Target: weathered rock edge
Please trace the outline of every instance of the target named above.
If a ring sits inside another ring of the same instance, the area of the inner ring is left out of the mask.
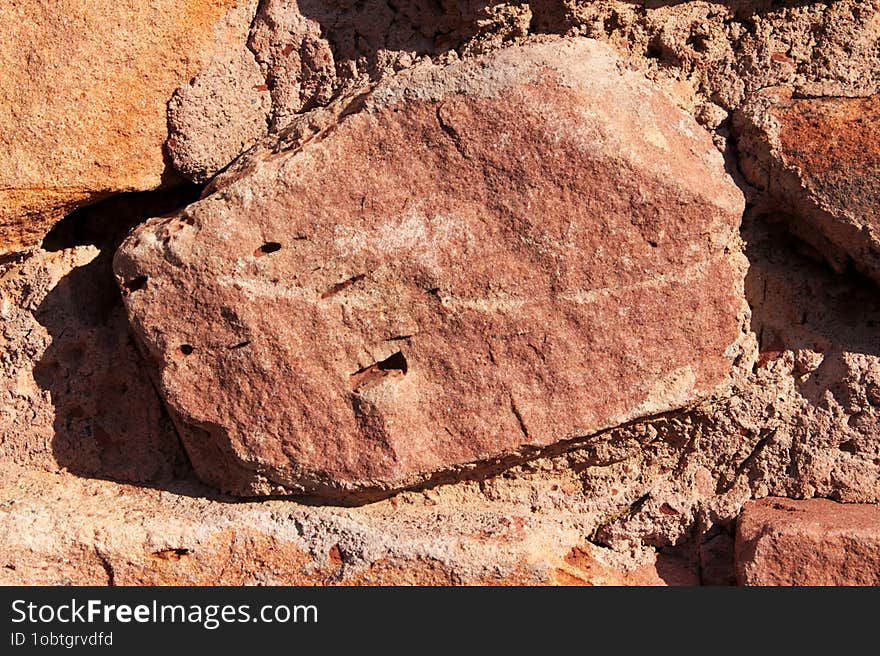
[[[880,110],[880,95],[857,98],[795,98],[790,87],[772,87],[755,94],[733,117],[732,125],[736,135],[741,169],[747,180],[759,190],[762,202],[784,217],[792,234],[817,250],[837,273],[844,273],[851,264],[859,271],[880,285],[880,149],[878,145]]]
[[[492,463],[535,457],[548,447],[701,401],[728,382],[732,363],[747,359],[742,338],[747,311],[742,292],[743,264],[737,231],[744,203],[706,132],[639,74],[625,70],[608,47],[585,39],[514,48],[448,67],[421,66],[375,89],[331,131],[298,150],[254,161],[242,176],[177,215],[149,221],[128,238],[114,260],[130,319],[199,477],[239,496],[304,493],[336,500],[362,499]]]

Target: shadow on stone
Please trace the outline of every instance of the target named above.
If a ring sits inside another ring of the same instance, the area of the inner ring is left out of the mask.
[[[67,273],[34,312],[38,321],[51,334],[52,342],[34,368],[34,377],[39,386],[50,394],[55,413],[53,451],[58,464],[79,475],[133,483],[152,484],[191,476],[188,461],[157,393],[149,379],[136,346],[111,269],[113,253],[130,228],[149,217],[164,214],[196,199],[199,189],[190,187],[171,191],[120,195],[73,213],[57,225],[45,239],[42,247],[49,252],[90,244],[98,250],[93,260]]]
[[[765,366],[786,350],[815,352],[817,367],[805,360],[796,366],[796,374],[802,377],[798,387],[800,393],[814,405],[825,406],[825,394],[829,391],[842,406],[848,405],[850,366],[843,360],[846,354],[880,356],[880,341],[876,338],[880,323],[880,295],[876,286],[853,270],[839,276],[831,271],[818,255],[811,255],[809,247],[788,235],[784,224],[772,215],[749,212],[744,220],[743,233],[747,242],[746,254],[750,263],[746,281],[746,295],[752,310],[751,330],[758,336],[760,353],[756,367]]]

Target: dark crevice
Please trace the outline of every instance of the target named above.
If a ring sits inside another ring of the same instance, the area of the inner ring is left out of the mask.
[[[718,494],[723,494],[730,491],[739,479],[748,469],[764,449],[772,440],[778,429],[773,429],[766,429],[762,431],[761,436],[749,454],[736,468],[730,480],[725,484],[719,483],[717,491]]]
[[[385,359],[375,364],[377,368],[382,371],[399,371],[406,375],[408,367],[406,358],[400,350]]]
[[[203,186],[192,184],[183,184],[172,189],[143,192],[120,193],[93,204],[76,209],[59,221],[44,238],[41,246],[43,250],[54,252],[78,246],[94,245],[103,250],[107,248],[115,250],[130,230],[150,218],[168,215],[198,200]]]
[[[152,553],[155,558],[166,560],[178,561],[191,553],[190,549],[182,547],[180,548],[171,548],[159,550]]]
[[[124,283],[123,284],[122,294],[125,296],[129,295],[144,288],[147,284],[148,280],[147,276],[140,276]]]
[[[404,376],[408,370],[408,363],[404,355],[400,350],[385,359],[360,369],[351,375],[351,383],[353,389],[357,389],[369,383],[387,378],[389,375]]]
[[[282,246],[279,242],[270,241],[265,243],[258,248],[255,252],[255,256],[260,257],[258,256],[274,253],[281,250]]]

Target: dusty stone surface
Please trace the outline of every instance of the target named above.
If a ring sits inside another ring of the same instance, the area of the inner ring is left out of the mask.
[[[703,585],[735,581],[731,543],[735,521],[745,501],[769,494],[800,497],[829,496],[848,502],[880,502],[880,450],[878,446],[878,355],[874,336],[880,317],[876,291],[835,276],[825,268],[789,249],[778,235],[766,234],[766,220],[747,221],[750,264],[747,289],[762,350],[755,372],[746,372],[729,398],[714,399],[693,409],[605,432],[563,455],[536,460],[475,481],[465,480],[354,508],[322,508],[289,501],[232,504],[189,479],[176,451],[157,451],[135,402],[144,394],[110,395],[111,404],[90,402],[88,420],[131,415],[138,421],[113,423],[112,439],[138,458],[101,457],[81,424],[53,421],[56,403],[67,406],[62,396],[43,392],[4,403],[2,462],[19,464],[3,475],[9,531],[0,532],[0,550],[17,569],[4,572],[10,582],[86,581],[104,584],[109,578],[94,549],[103,515],[88,519],[92,502],[103,509],[120,508],[113,534],[135,536],[111,556],[119,581],[297,581],[320,584],[337,580],[334,576],[298,579],[293,573],[262,575],[263,564],[278,556],[278,540],[241,538],[234,550],[229,537],[217,538],[209,551],[174,530],[157,530],[154,542],[142,542],[144,529],[183,522],[193,534],[214,529],[210,508],[287,509],[311,513],[313,521],[301,549],[327,559],[333,543],[343,543],[342,553],[376,553],[360,562],[365,583],[477,581],[489,571],[493,581],[534,581],[511,565],[494,571],[490,564],[499,554],[474,548],[446,550],[459,556],[452,569],[436,554],[372,518],[415,505],[422,514],[409,520],[410,532],[454,543],[467,535],[489,535],[521,517],[530,529],[505,543],[503,554],[518,549],[525,539],[543,540],[561,530],[565,535],[551,551],[562,561],[542,580],[563,583],[671,581],[673,571],[697,572]],[[72,300],[57,328],[34,345],[27,333],[41,335],[34,307],[8,303],[18,318],[5,348],[24,351],[2,369],[4,389],[41,364],[44,343],[63,337],[63,324],[77,326],[91,309]],[[132,379],[144,375],[99,339],[78,339],[82,362],[106,362]],[[28,284],[34,285],[36,298],[55,294],[51,277],[29,273],[24,277],[4,277],[0,285],[7,300]],[[112,290],[115,283],[105,265],[75,269],[92,286]],[[487,506],[500,513],[494,528],[473,526],[460,518]],[[74,258],[81,252],[92,258],[97,245],[73,246],[31,257]],[[297,530],[288,513],[276,513],[274,523],[260,532]],[[105,228],[97,224],[90,234],[67,240],[71,244],[102,240]],[[151,488],[85,480],[82,476],[146,482]],[[76,464],[51,448],[54,441],[72,444]],[[332,528],[339,513],[349,518],[358,530]],[[374,552],[362,545],[383,537],[385,547]],[[20,544],[26,535],[40,535],[41,546]],[[196,556],[173,560],[177,548],[191,549]],[[77,379],[58,377],[55,387],[64,389]],[[431,509],[444,509],[446,520],[438,523]],[[662,577],[648,574],[660,558]],[[67,466],[71,474],[45,476],[39,471],[59,472]],[[256,521],[250,516],[238,525],[250,529]],[[219,563],[231,559],[235,567],[225,572]],[[169,554],[167,559],[152,559],[153,551]],[[147,466],[130,472],[135,461]]]
[[[242,49],[212,63],[188,84],[178,89],[170,101],[168,111],[169,137],[166,145],[175,168],[193,182],[203,182],[212,177],[242,152],[252,146],[267,133],[267,123],[271,106],[270,97],[261,72],[250,52]]]
[[[380,0],[355,3],[308,0],[269,0],[261,2],[247,46],[238,46],[242,55],[257,58],[272,98],[270,133],[280,132],[301,117],[366,84],[370,84],[425,61],[446,63],[516,44],[546,39],[551,35],[583,36],[608,41],[635,65],[672,92],[706,127],[721,129],[716,142],[723,148],[729,111],[740,107],[753,92],[773,85],[788,84],[799,96],[866,96],[880,91],[880,57],[875,46],[880,35],[880,4],[876,0],[803,1],[735,0],[723,3],[707,2],[635,3],[624,0],[536,0],[512,3],[490,3],[474,0],[405,0],[391,5]],[[211,92],[189,98],[188,115],[216,116],[218,104],[239,105],[239,89],[215,76]],[[200,143],[201,152],[222,159],[213,131],[200,129],[198,120],[187,133],[190,143]],[[230,146],[221,146],[224,157]]]
[[[578,529],[580,516],[566,512],[535,516],[527,499],[494,501],[452,488],[430,495],[409,492],[359,510],[304,506],[287,500],[244,504],[221,498],[206,498],[204,488],[184,483],[171,492],[19,469],[3,463],[0,482],[0,584],[105,585],[410,585],[624,585],[686,585],[698,583],[697,569],[685,558],[659,553],[637,563],[585,542]]]
[[[738,523],[736,544],[737,576],[740,583],[747,585],[880,585],[880,506],[855,504],[845,505],[822,499],[799,501],[784,499],[768,498],[747,504]]]
[[[639,59],[653,60],[652,68],[686,82],[695,90],[698,101],[694,109],[708,121],[718,109],[729,110],[739,107],[753,91],[772,85],[787,84],[803,96],[860,96],[875,93],[880,87],[880,55],[875,48],[880,28],[880,5],[877,1],[841,0],[832,3],[806,0],[733,0],[729,2],[661,2],[635,3],[616,0],[565,0],[561,3],[547,3],[544,10],[533,8],[538,28],[605,39]]]
[[[239,494],[301,492],[336,498],[411,485],[443,472],[492,460],[523,457],[547,446],[698,402],[729,381],[733,361],[748,360],[737,226],[743,203],[708,135],[638,74],[618,70],[618,61],[607,45],[585,40],[510,49],[470,64],[420,67],[381,86],[321,140],[255,165],[257,170],[170,218],[149,222],[124,243],[114,263],[134,328],[157,370],[159,387],[173,413],[197,474],[205,480]]]
[[[449,0],[438,5],[412,0],[397,5],[396,12],[383,2],[371,1],[358,5],[307,0],[271,0],[261,5],[249,44],[268,73],[278,115],[289,116],[313,104],[326,104],[336,91],[360,76],[375,80],[425,58],[465,57],[544,35],[557,34],[603,39],[659,73],[686,81],[700,99],[700,114],[713,114],[712,105],[727,110],[740,106],[752,91],[778,83],[793,86],[799,94],[813,96],[862,96],[878,90],[880,62],[875,43],[880,33],[880,3],[844,0],[832,3],[801,1],[735,0],[728,2],[633,3],[620,0],[573,0],[508,3]]]
[[[880,503],[880,365],[877,291],[847,270],[836,276],[816,259],[815,249],[792,239],[792,205],[744,185],[755,207],[746,214],[743,229],[749,263],[745,294],[752,311],[750,328],[761,347],[754,368],[740,368],[729,391],[692,407],[599,433],[563,454],[541,458],[503,471],[457,472],[463,480],[353,508],[313,507],[287,501],[235,504],[193,481],[184,453],[127,335],[108,265],[118,235],[109,222],[134,223],[190,202],[137,211],[138,199],[112,210],[83,235],[77,230],[26,257],[0,263],[0,391],[1,581],[13,583],[68,582],[389,583],[548,582],[562,584],[685,582],[728,584],[735,580],[733,546],[736,519],[747,500],[765,495],[830,498],[851,503]],[[370,0],[356,5],[264,2],[248,39],[249,18],[218,23],[238,26],[193,58],[177,60],[169,68],[185,72],[133,110],[112,117],[114,127],[146,110],[163,127],[165,104],[178,86],[168,150],[185,174],[199,180],[226,168],[207,190],[214,193],[261,169],[272,156],[324,138],[342,119],[354,94],[414,66],[449,63],[518,43],[543,42],[561,33],[607,41],[713,132],[716,147],[732,149],[727,116],[764,87],[784,85],[794,90],[796,139],[813,134],[811,115],[842,137],[870,133],[871,125],[841,129],[855,111],[871,116],[870,100],[817,102],[833,111],[813,109],[806,99],[828,96],[867,98],[878,90],[878,3],[852,0],[642,3],[608,0],[493,4],[444,1],[441,7],[396,2],[398,13]],[[38,116],[15,94],[35,78],[66,90],[70,82],[38,55],[24,72],[13,59],[23,54],[20,45],[0,49],[3,74],[14,79],[0,91],[19,136],[47,135],[47,142],[32,139],[32,187],[0,186],[4,207],[26,206],[2,228],[17,242],[34,245],[55,218],[95,190],[59,187],[54,178],[73,178],[56,143],[111,143],[114,154],[146,129],[139,123],[96,137],[76,131],[63,97],[33,101],[55,113]],[[3,21],[29,39],[25,47],[71,60],[82,80],[107,82],[86,89],[94,108],[115,102],[169,72],[136,55],[127,36],[117,45],[102,42],[87,53],[71,46],[66,35],[41,44],[32,32],[55,19],[18,23]],[[852,145],[846,167],[871,169],[870,139]],[[851,256],[828,241],[817,244],[839,269]],[[825,156],[822,139],[805,139],[811,168]],[[154,45],[167,24],[159,20],[153,33],[143,21],[130,23]],[[75,27],[108,20],[90,5],[90,15],[69,14]],[[149,9],[117,3],[100,11],[139,17]],[[110,84],[134,68],[143,74],[123,92]],[[208,44],[206,21],[187,25],[200,34],[184,37]],[[38,13],[46,2],[0,9]],[[91,164],[74,152],[69,166],[89,171]],[[851,214],[853,199],[838,193],[833,200]],[[102,32],[83,28],[87,45],[102,40]],[[253,154],[225,165],[256,138]],[[130,153],[109,161],[126,172]],[[82,477],[137,482],[141,487]],[[0,139],[11,134],[0,117]],[[164,133],[149,141],[160,148]]]
[[[355,87],[367,81],[376,81],[388,74],[411,66],[429,54],[440,55],[473,35],[491,12],[481,0],[453,0],[439,3],[428,0],[407,0],[393,4],[375,0],[359,3],[313,0],[265,0],[259,8],[248,45],[263,68],[273,101],[273,127],[282,128],[300,111],[327,104],[343,89]]]
[[[245,42],[257,0],[179,0],[100,2],[81,0],[39,0],[30,2],[4,2],[0,8],[0,256],[36,245],[54,222],[76,206],[117,192],[153,189],[161,185],[166,168],[163,146],[167,133],[166,105],[174,89],[197,73],[220,50]]]
[[[880,152],[877,145],[880,137],[880,96],[851,99],[843,98],[793,99],[791,88],[779,87],[765,90],[750,101],[734,119],[742,170],[748,180],[764,194],[763,202],[775,205],[778,212],[786,214],[792,233],[818,250],[839,273],[851,265],[880,283]]]
[[[838,277],[788,246],[784,231],[770,232],[766,218],[747,213],[744,229],[750,266],[745,289],[752,312],[752,329],[760,341],[760,353],[753,369],[739,379],[730,394],[685,412],[598,436],[566,457],[582,481],[584,495],[604,517],[595,530],[593,541],[625,551],[641,544],[661,546],[696,539],[706,541],[736,518],[745,501],[770,495],[800,498],[825,497],[852,503],[880,503],[880,409],[876,392],[880,363],[876,334],[880,319],[880,300],[873,286]]]
[[[112,253],[128,226],[156,213],[162,213],[192,199],[191,193],[122,196],[87,209],[58,228],[46,241],[51,250],[40,249],[33,255],[0,267],[0,452],[6,461],[51,471],[68,470],[78,474],[138,482],[166,479],[189,469],[178,439],[145,370],[133,338],[111,268]]]

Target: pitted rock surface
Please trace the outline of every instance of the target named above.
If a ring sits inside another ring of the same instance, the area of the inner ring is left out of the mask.
[[[737,232],[744,202],[707,134],[641,74],[625,69],[607,45],[582,39],[512,48],[463,63],[418,66],[352,101],[337,125],[298,149],[255,159],[210,195],[175,215],[149,221],[124,242],[114,262],[133,328],[141,341],[198,475],[206,481],[240,495],[300,492],[342,500],[403,487],[491,463],[513,461],[626,422],[694,404],[727,384],[734,360],[743,359],[743,264]]]

